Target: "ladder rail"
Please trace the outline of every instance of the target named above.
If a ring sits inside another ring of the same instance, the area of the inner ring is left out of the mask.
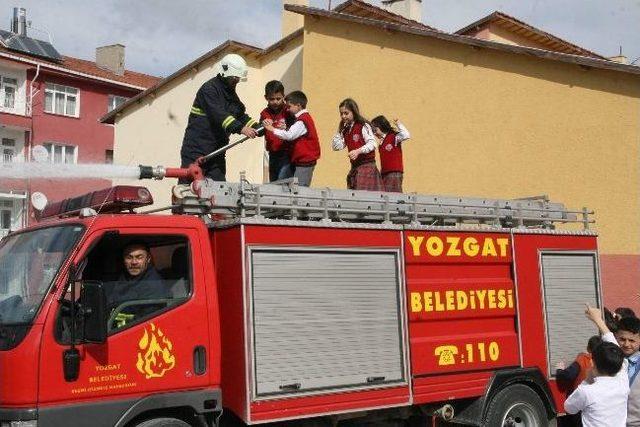
[[[267,184],[257,185],[249,183],[242,175],[239,183],[214,181],[207,179],[198,183],[197,194],[183,186],[174,187],[174,193],[180,206],[177,212],[199,214],[215,213],[220,217],[236,217],[281,218],[294,220],[359,222],[413,224],[441,224],[476,223],[502,227],[553,228],[558,224],[582,224],[585,230],[596,221],[591,217],[595,213],[585,208],[578,210],[567,209],[563,204],[550,201],[547,195],[513,199],[493,199],[489,198],[393,193],[335,189],[299,187],[295,178]]]
[[[453,218],[488,219],[495,219],[497,216],[490,214],[481,214],[445,212],[419,212],[418,215],[428,218],[430,217]],[[325,211],[333,212],[337,214],[342,213],[348,213],[366,216],[375,215],[386,215],[393,212],[381,209],[375,209],[363,211],[354,208],[326,207]],[[318,212],[317,208],[312,206],[290,205],[275,205],[268,208],[285,212],[293,210],[300,211]],[[530,216],[520,216],[514,211],[515,215],[509,218],[515,220],[519,220],[539,222],[545,218]],[[264,207],[260,208],[260,204],[252,203],[245,203],[244,208],[252,208],[256,209],[256,216],[264,216]],[[548,219],[551,221],[566,223],[583,223],[585,220],[578,218],[563,218],[561,219]],[[408,212],[405,214],[398,213],[393,217],[411,217],[413,213]],[[589,218],[588,222],[591,224],[595,223],[595,220]],[[582,211],[575,212],[582,214]],[[506,217],[499,217],[503,219]]]

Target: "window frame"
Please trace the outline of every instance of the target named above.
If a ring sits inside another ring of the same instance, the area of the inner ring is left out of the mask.
[[[0,147],[2,150],[0,159],[0,163],[13,163],[17,155],[16,148],[17,142],[15,138],[7,138],[3,137],[0,141]],[[11,150],[11,154],[7,154],[5,151]],[[12,144],[7,144],[8,140],[12,142]]]
[[[13,220],[13,213],[14,207],[0,206],[0,230],[10,230],[13,228],[11,227]],[[2,219],[6,212],[10,213],[9,214],[9,226],[5,228],[5,227],[2,226]]]
[[[77,145],[60,143],[58,142],[44,142],[42,145],[48,150],[49,156],[49,163],[54,164],[78,164],[78,156],[79,148]],[[62,147],[61,159],[66,159],[66,151],[69,147],[74,149],[73,159],[73,163],[69,163],[65,161],[59,162],[55,162],[55,147]]]
[[[185,233],[181,230],[172,230],[173,232],[151,234],[143,232],[125,233],[113,235],[108,232],[102,233],[90,241],[78,259],[77,264],[83,278],[79,281],[95,281],[95,279],[85,276],[91,255],[99,257],[100,253],[93,253],[104,241],[104,239],[115,238],[119,240],[112,244],[122,249],[130,242],[142,241],[149,245],[152,254],[157,247],[174,247],[173,251],[180,247],[185,247],[186,269],[184,280],[187,286],[185,295],[171,298],[172,302],[157,310],[132,321],[121,327],[111,329],[107,324],[107,340],[122,332],[149,322],[153,319],[186,304],[193,299],[196,285],[195,280],[196,270],[194,266],[194,251],[197,246],[197,241],[191,233]],[[63,308],[61,304],[56,315],[54,338],[58,344],[67,345],[71,343],[63,339],[60,328]],[[71,288],[70,286],[61,293],[61,299],[69,300]],[[155,264],[154,266],[158,272],[162,272],[165,268]],[[176,280],[163,276],[163,281],[171,281]],[[174,251],[168,255],[170,265]],[[101,281],[104,286],[112,281]],[[109,249],[109,242],[105,248]],[[117,306],[123,306],[122,302]]]
[[[45,83],[43,111],[49,114],[59,115],[67,117],[80,118],[80,106],[81,92],[79,88],[55,83]],[[56,111],[56,94],[64,94],[64,111],[60,112]],[[68,96],[75,96],[76,101],[74,114],[67,114]],[[47,96],[51,95],[51,111],[47,110]],[[71,94],[66,91],[71,90],[77,91],[75,94]]]
[[[21,98],[23,95],[24,78],[17,74],[13,73],[9,70],[3,68],[0,72],[0,112],[5,112],[15,114],[24,114],[24,110],[21,111],[20,107],[26,103]],[[14,91],[13,96],[13,107],[5,107],[6,97],[5,91],[4,89],[6,85],[13,87]],[[15,82],[7,84],[4,80],[12,80]]]
[[[119,107],[121,105],[130,99],[131,98],[123,96],[110,94],[108,96],[107,113],[108,113]],[[121,100],[120,104],[117,100]]]
[[[19,79],[15,77],[11,77],[4,75],[0,75],[0,105],[3,110],[15,111],[17,109],[16,107],[19,87]],[[7,106],[5,105],[7,98],[5,88],[8,86],[14,88],[13,97],[13,106]],[[5,80],[12,80],[16,83],[7,84]]]

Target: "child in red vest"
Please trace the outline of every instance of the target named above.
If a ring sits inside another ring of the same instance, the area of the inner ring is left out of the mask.
[[[374,118],[371,122],[374,134],[381,140],[379,150],[381,166],[381,173],[385,192],[402,192],[403,172],[403,166],[402,143],[410,138],[409,132],[405,126],[396,119],[394,120],[397,130],[392,127],[387,119],[382,115]]]
[[[288,130],[275,128],[271,119],[264,120],[263,124],[266,130],[282,140],[287,141],[291,144],[291,163],[294,170],[292,175],[298,179],[298,184],[302,186],[310,186],[315,166],[317,161],[320,157],[320,147],[319,140],[314,122],[311,116],[306,109],[307,101],[306,95],[301,91],[295,91],[288,94],[285,98],[287,105],[287,111],[297,120],[290,126]]]
[[[338,133],[333,137],[332,148],[336,151],[347,148],[351,165],[351,169],[347,176],[347,185],[348,189],[382,191],[382,180],[375,162],[375,154],[376,142],[370,125],[360,114],[358,104],[352,99],[348,98],[340,103],[339,108],[341,120],[338,129]]]
[[[293,124],[293,117],[288,114],[284,100],[285,96],[284,87],[280,81],[276,80],[272,80],[267,83],[265,87],[265,98],[267,102],[267,107],[260,114],[260,122],[270,119],[275,127],[279,129],[286,129]],[[272,133],[265,133],[266,150],[269,152],[269,180],[274,181],[289,178],[293,176],[293,171],[290,162],[290,147]]]

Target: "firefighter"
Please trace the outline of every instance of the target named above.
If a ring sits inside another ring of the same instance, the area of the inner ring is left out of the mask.
[[[105,288],[108,308],[114,310],[124,303],[145,300],[168,300],[172,297],[163,280],[153,264],[149,247],[145,242],[135,241],[128,244],[124,249],[122,255],[123,271],[118,281]],[[158,305],[167,306],[163,303],[135,305],[123,308],[114,317],[115,325],[110,325],[120,328],[134,320],[145,316],[158,309]]]
[[[236,93],[236,85],[241,81],[246,81],[248,71],[246,61],[238,54],[227,54],[221,59],[217,76],[202,84],[197,93],[190,112],[181,150],[181,166],[184,168],[195,162],[198,158],[224,146],[229,143],[229,135],[233,133],[240,134],[253,139],[258,135],[256,130],[260,125],[245,113],[246,109]],[[226,166],[225,155],[221,154],[201,165],[205,176],[218,181],[226,181]],[[181,179],[180,183],[188,183],[187,179]]]

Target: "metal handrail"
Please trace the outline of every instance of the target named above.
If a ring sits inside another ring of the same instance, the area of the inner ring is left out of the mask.
[[[581,223],[585,230],[596,221],[590,217],[595,213],[587,208],[572,211],[559,203],[553,202],[546,196],[538,196],[519,199],[490,199],[429,195],[409,194],[299,187],[295,179],[260,185],[252,185],[242,175],[239,183],[209,181],[207,185],[201,186],[199,197],[192,193],[180,202],[181,212],[197,214],[214,213],[225,219],[234,217],[279,218],[297,220],[383,223],[390,224],[434,225],[438,223],[445,224],[476,223],[502,227],[541,228],[554,228],[556,224],[566,224]]]

